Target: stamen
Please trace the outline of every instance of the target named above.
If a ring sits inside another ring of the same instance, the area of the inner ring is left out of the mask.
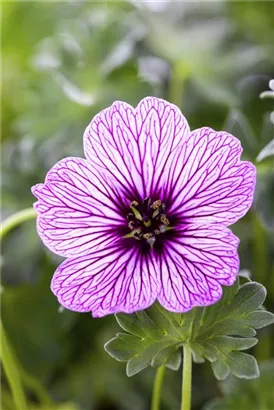
[[[128,223],[128,227],[132,230],[134,229],[134,223],[135,222],[131,221]]]
[[[165,215],[161,215],[160,219],[163,224],[165,225],[169,225],[170,222],[169,221],[166,217]]]
[[[154,236],[153,235],[152,233],[146,233],[142,235],[144,239],[148,239]]]
[[[156,202],[155,200],[151,206],[151,208],[155,209],[159,209],[160,208],[162,204],[161,200],[156,200]]]
[[[134,201],[132,202],[130,207],[136,219],[140,220],[141,222],[142,220],[142,216],[140,212],[137,208],[138,206],[139,208],[139,205],[137,201]]]
[[[127,215],[128,221],[128,227],[131,232],[126,235],[125,234],[125,238],[133,238],[139,241],[144,241],[152,248],[154,245],[155,241],[160,239],[159,236],[172,228],[167,225],[171,224],[165,214],[165,210],[166,208],[162,201],[158,199],[152,203],[151,199],[147,196],[142,202],[132,201],[130,205],[131,212]]]
[[[140,227],[139,229],[138,227],[138,229],[133,230],[129,233],[125,235],[124,234],[124,238],[133,238],[133,237],[137,239],[141,239],[141,237],[140,237],[142,232]]]
[[[153,218],[155,218],[159,215],[160,211],[161,210],[157,209],[153,212],[152,217]]]
[[[154,244],[156,240],[156,239],[153,235],[151,238],[147,239],[147,243],[148,243],[151,249],[152,249]]]
[[[150,219],[146,216],[143,217],[143,222],[145,226],[146,227],[150,227],[152,225]]]

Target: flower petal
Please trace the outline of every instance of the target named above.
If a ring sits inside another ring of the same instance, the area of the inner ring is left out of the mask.
[[[216,302],[222,297],[222,290],[221,285],[231,286],[236,279],[239,268],[239,261],[237,250],[239,240],[229,229],[220,225],[203,225],[193,224],[187,226],[176,234],[176,238],[167,242],[160,261],[159,278],[162,284],[162,288],[158,297],[160,303],[168,310],[176,312],[183,312],[189,310],[195,306],[206,306]]]
[[[176,216],[181,216],[185,221],[198,222],[215,222],[229,225],[235,222],[247,212],[252,203],[256,179],[256,169],[254,165],[249,162],[240,161],[240,157],[242,150],[240,141],[231,135],[225,132],[217,132],[209,128],[205,127],[192,132],[188,137],[181,154],[181,159],[182,163],[179,177],[173,180],[173,185],[170,189],[173,194],[171,202],[170,212]]]
[[[128,250],[113,245],[104,250],[92,252],[92,254],[82,257],[68,259],[59,266],[56,271],[52,280],[51,289],[63,306],[71,310],[82,312],[87,312],[91,311],[94,317],[100,317],[109,314],[118,312],[131,313],[148,307],[155,301],[157,294],[156,273],[154,264],[149,255],[145,256],[140,253],[136,247]]]
[[[175,166],[177,157],[182,145],[183,137],[189,133],[189,127],[186,120],[178,108],[164,100],[153,97],[148,97],[140,101],[136,109],[125,103],[118,101],[95,117],[87,128],[84,135],[84,145],[85,155],[100,175],[111,175],[122,188],[125,193],[132,195],[132,199],[143,198],[150,196],[155,197],[159,192],[166,193],[165,183],[167,176]]]
[[[122,201],[115,190],[109,187],[108,181],[99,180],[86,160],[79,158],[66,158],[57,163],[48,173],[44,184],[38,184],[32,188],[32,192],[38,199],[34,206],[38,214],[37,223],[38,233],[47,247],[54,252],[62,256],[78,256],[88,254],[92,250],[100,249],[119,239],[119,228],[125,223],[125,219],[119,214]]]

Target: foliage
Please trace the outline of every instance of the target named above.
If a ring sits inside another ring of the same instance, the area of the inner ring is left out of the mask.
[[[206,308],[196,308],[184,314],[179,314],[166,311],[157,303],[151,308],[146,311],[138,312],[132,315],[116,314],[117,323],[129,333],[119,333],[105,345],[106,351],[117,360],[127,362],[127,375],[132,376],[150,365],[157,367],[164,365],[174,370],[178,370],[181,360],[180,347],[186,343],[190,345],[195,362],[201,363],[208,359],[212,364],[212,368],[217,379],[225,379],[230,372],[235,375],[242,378],[253,378],[259,375],[256,361],[253,356],[240,352],[254,346],[257,342],[255,329],[261,328],[274,322],[274,314],[261,309],[266,296],[266,291],[263,286],[255,282],[249,282],[239,287],[238,283],[224,290],[224,295],[218,303]]]

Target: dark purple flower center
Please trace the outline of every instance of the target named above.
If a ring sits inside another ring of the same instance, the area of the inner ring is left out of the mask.
[[[152,248],[155,242],[157,237],[162,234],[171,229],[169,226],[170,223],[166,216],[166,206],[160,199],[153,201],[149,198],[146,198],[140,203],[136,201],[131,202],[130,208],[131,212],[127,214],[129,233],[125,236],[129,238],[134,238],[138,241],[142,241],[147,243]]]

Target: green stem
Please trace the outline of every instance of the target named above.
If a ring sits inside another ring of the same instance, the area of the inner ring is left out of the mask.
[[[5,373],[11,389],[14,400],[15,405],[17,410],[26,410],[28,407],[27,402],[21,382],[15,358],[9,346],[9,343],[4,330],[2,323],[0,321],[1,337],[1,348],[0,352],[1,354],[1,359]]]
[[[41,404],[43,406],[46,408],[53,410],[55,407],[55,405],[47,393],[44,389],[40,381],[30,374],[28,373],[18,364],[17,366],[20,374],[20,377],[24,386],[34,393]]]
[[[190,410],[191,408],[191,394],[192,372],[192,352],[190,347],[188,344],[184,344],[183,349],[184,349],[183,358],[183,372],[182,391],[182,395],[181,410]]]
[[[165,366],[163,365],[157,369],[154,383],[152,399],[151,410],[159,410],[160,408],[160,400],[162,389],[163,380],[165,371]]]
[[[169,88],[169,101],[177,106],[182,109],[183,103],[183,92],[184,84],[189,75],[189,71],[182,62],[178,61],[178,62],[174,63],[172,67]]]
[[[33,208],[27,208],[27,209],[17,212],[6,219],[5,219],[1,225],[0,236],[1,239],[12,229],[23,222],[27,221],[36,217],[36,214]]]
[[[270,269],[269,264],[267,252],[267,233],[259,217],[254,211],[252,215],[253,221],[253,228],[254,232],[253,239],[253,259],[254,279],[260,283],[266,285],[267,281],[267,276]],[[262,332],[260,339],[260,343],[256,346],[255,351],[256,359],[259,361],[267,360],[271,355],[271,347],[270,336],[268,332]]]
[[[265,283],[265,278],[267,274],[267,256],[266,252],[267,246],[267,236],[266,231],[255,211],[252,215],[253,219],[254,239],[254,250],[253,248],[254,262],[255,280],[263,284]]]

